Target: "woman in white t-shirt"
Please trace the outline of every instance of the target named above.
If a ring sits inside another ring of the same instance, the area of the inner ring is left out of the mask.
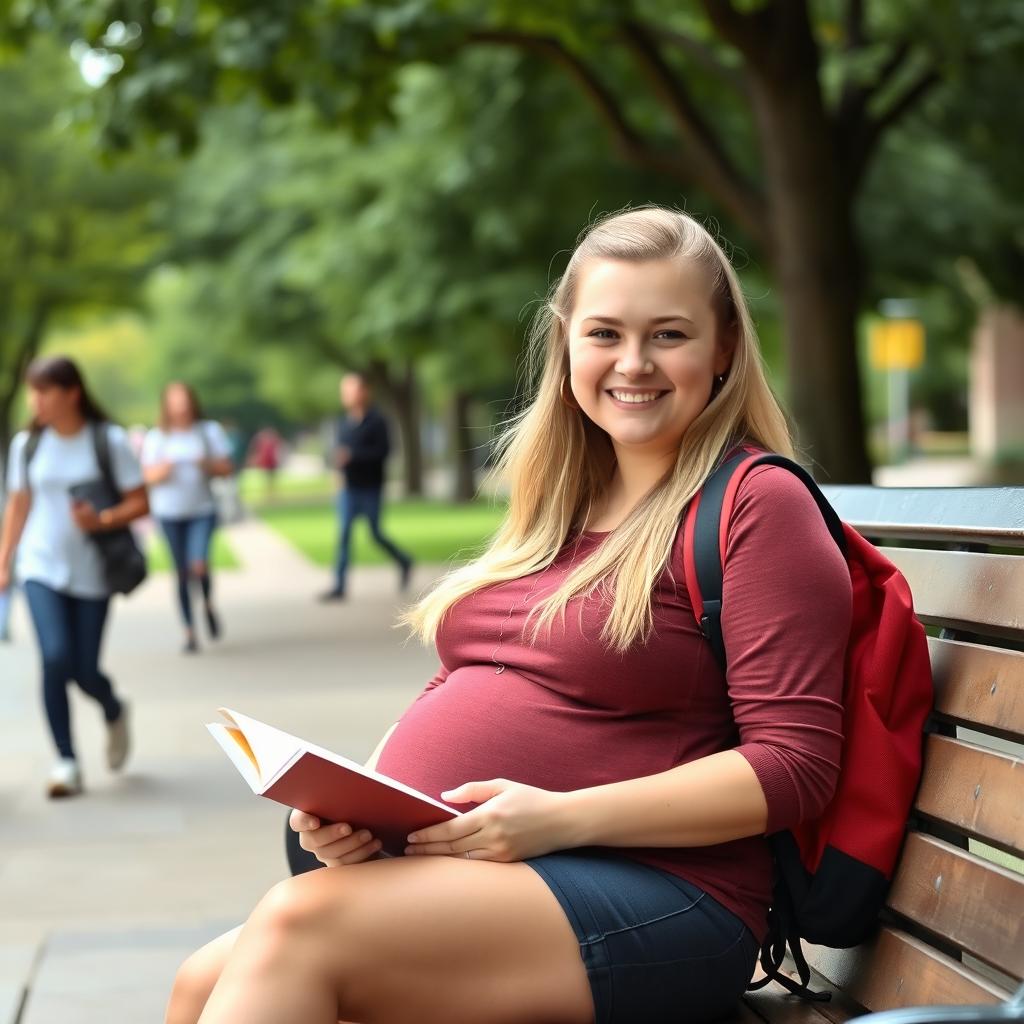
[[[194,654],[198,649],[190,596],[190,583],[196,582],[201,590],[209,634],[214,640],[220,636],[221,625],[212,603],[210,548],[217,521],[215,501],[210,482],[213,477],[230,476],[233,472],[230,441],[218,422],[203,419],[199,402],[192,388],[181,382],[172,382],[165,387],[161,397],[160,424],[148,432],[143,445],[141,459],[152,512],[164,531],[176,567],[180,610],[185,629],[185,652]]]
[[[16,571],[24,590],[42,655],[44,704],[59,759],[47,780],[47,794],[53,798],[81,793],[82,781],[72,741],[67,685],[73,678],[82,690],[102,706],[107,726],[107,762],[112,771],[122,768],[129,749],[128,705],[115,694],[110,679],[99,669],[99,657],[110,597],[98,550],[90,534],[122,527],[147,513],[147,500],[140,469],[122,428],[111,423],[87,390],[76,364],[60,356],[36,359],[27,370],[26,380],[33,419],[29,429],[16,435],[11,444],[7,464],[8,501],[0,534],[0,593],[10,588],[14,555],[17,551]],[[119,504],[99,512],[87,502],[72,502],[69,488],[103,478],[97,450],[97,431],[105,431],[112,477],[123,497]]]

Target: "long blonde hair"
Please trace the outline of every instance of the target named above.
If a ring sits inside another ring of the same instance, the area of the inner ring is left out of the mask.
[[[551,565],[574,528],[580,528],[613,476],[616,458],[608,436],[581,412],[563,403],[560,390],[569,368],[567,331],[582,268],[594,258],[642,262],[663,259],[692,260],[707,269],[713,288],[712,300],[719,332],[732,331],[736,344],[726,382],[682,437],[675,465],[595,551],[572,569],[560,587],[536,607],[533,636],[564,614],[567,603],[578,595],[600,595],[610,606],[601,637],[619,653],[649,638],[653,623],[652,593],[667,564],[683,510],[731,446],[741,439],[792,458],[792,441],[787,421],[767,382],[756,334],[737,276],[723,250],[707,230],[687,214],[657,207],[645,207],[610,215],[583,232],[565,272],[534,321],[528,347],[526,386],[533,396],[524,410],[512,419],[500,441],[496,472],[509,482],[509,513],[480,558],[453,570],[401,618],[426,642],[432,642],[446,613],[461,599],[484,587],[537,572]]]

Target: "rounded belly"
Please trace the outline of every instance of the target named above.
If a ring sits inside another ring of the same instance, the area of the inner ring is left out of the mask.
[[[472,781],[505,778],[550,790],[567,791],[652,774],[672,768],[679,748],[679,723],[670,716],[627,717],[609,709],[588,706],[554,692],[511,670],[497,676],[490,666],[472,666],[456,670],[441,685],[423,695],[406,712],[381,753],[377,770],[438,799],[442,791]]]

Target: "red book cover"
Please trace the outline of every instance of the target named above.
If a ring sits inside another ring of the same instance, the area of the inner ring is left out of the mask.
[[[382,841],[384,853],[402,856],[410,832],[459,816],[459,811],[362,765],[229,709],[219,709],[226,721],[207,726],[254,792],[290,807],[295,807],[328,822],[347,822],[354,830],[365,828]]]

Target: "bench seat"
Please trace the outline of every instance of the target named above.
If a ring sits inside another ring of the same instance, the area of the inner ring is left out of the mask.
[[[811,989],[831,992],[830,1002],[807,1003],[776,984],[748,994],[728,1024],[839,1024],[863,1014],[923,1006],[994,1006],[1007,1002],[1024,979],[1024,556],[1024,488],[900,489],[826,486],[823,490],[842,518],[876,543],[909,578],[918,615],[928,629],[935,686],[935,706],[924,741],[924,771],[908,833],[879,930],[869,943],[850,951],[804,946],[813,974]],[[794,965],[787,959],[785,972],[798,981]]]

